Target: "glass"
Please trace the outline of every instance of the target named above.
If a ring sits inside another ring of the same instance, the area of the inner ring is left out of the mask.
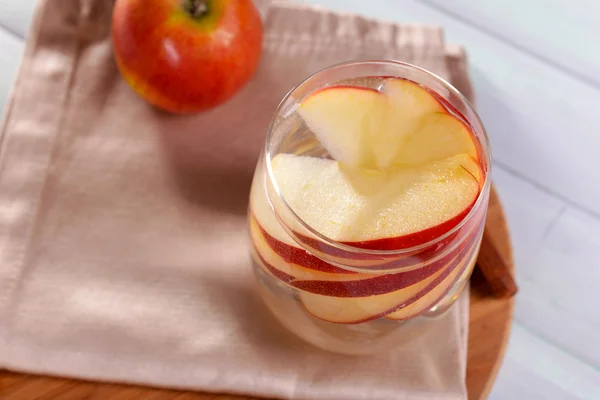
[[[388,61],[369,61],[338,64],[316,73],[289,92],[279,105],[270,124],[265,146],[257,165],[252,186],[248,220],[252,244],[253,265],[260,293],[269,309],[288,329],[310,343],[330,351],[348,354],[368,354],[378,352],[408,341],[419,334],[420,325],[443,314],[457,299],[469,278],[476,260],[483,229],[490,187],[490,151],[484,127],[472,106],[454,87],[436,75],[410,64]],[[399,250],[371,250],[335,241],[318,232],[297,216],[281,195],[270,163],[277,154],[286,153],[331,158],[295,110],[310,93],[329,86],[346,85],[377,89],[390,77],[404,78],[420,84],[436,96],[448,111],[469,126],[479,146],[481,168],[485,175],[481,189],[473,206],[451,230],[420,245]],[[417,276],[429,276],[419,281],[405,284],[402,288],[356,297],[326,296],[327,303],[318,303],[324,295],[314,295],[292,285],[294,278],[286,268],[275,268],[273,262],[292,268],[297,265],[332,274],[337,289],[349,290],[358,282],[353,277],[376,280],[384,284]],[[314,316],[314,307],[340,307],[338,311],[343,314],[348,304],[352,305],[357,318],[333,322]],[[442,264],[453,266],[436,275],[427,272]],[[394,303],[394,296],[402,301]]]

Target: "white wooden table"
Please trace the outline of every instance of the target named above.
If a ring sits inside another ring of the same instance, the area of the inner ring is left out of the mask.
[[[491,137],[494,156],[494,178],[508,215],[512,231],[520,290],[517,300],[514,328],[506,358],[491,396],[492,399],[562,400],[575,399],[600,399],[600,223],[600,43],[600,3],[595,0],[381,0],[358,1],[338,0],[303,0],[337,10],[359,13],[366,16],[404,22],[421,22],[445,26],[447,41],[465,45],[470,55],[471,74],[477,93],[479,110]],[[16,72],[36,0],[0,0],[0,109],[4,106]]]

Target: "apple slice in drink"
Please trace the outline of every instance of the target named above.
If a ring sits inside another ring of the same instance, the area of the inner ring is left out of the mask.
[[[334,159],[352,165],[368,167],[374,167],[374,161],[368,144],[375,132],[381,131],[385,120],[385,113],[389,110],[388,99],[376,90],[367,88],[348,86],[335,86],[322,89],[312,94],[302,102],[298,109],[299,114],[321,143],[328,151]]]
[[[381,91],[388,100],[386,114],[380,130],[373,132],[369,143],[378,169],[385,169],[393,165],[398,159],[398,153],[405,145],[421,128],[424,119],[428,116],[442,113],[448,114],[442,104],[427,90],[413,81],[403,79],[387,78]],[[462,152],[459,151],[449,156]]]
[[[312,269],[325,272],[350,273],[349,271],[335,266],[308,252],[291,238],[274,213],[266,194],[265,179],[257,172],[252,188],[250,206],[251,214],[256,218],[265,239],[274,251],[288,261]],[[397,256],[388,258],[383,257],[371,258],[368,254],[364,256],[360,253],[342,254],[339,248],[330,246],[324,243],[319,243],[319,247],[330,259],[348,265],[348,258],[356,258],[352,264],[356,267],[368,267],[375,271],[398,272],[408,267],[416,267],[444,254],[445,250],[456,243],[458,233],[470,230],[474,222],[470,220],[460,230],[434,245],[406,255],[399,259]],[[423,231],[408,233],[399,238],[403,232],[390,232],[389,237],[378,236],[377,232],[372,232],[369,237],[363,237],[363,242],[348,241],[347,244],[369,249],[397,249],[404,241],[404,246],[415,245],[436,237],[441,230],[450,229],[463,218],[470,209],[466,209],[455,217],[442,224]],[[466,172],[470,170],[479,171],[479,166],[469,156],[459,155],[436,165],[439,171],[438,178],[442,175],[441,171],[449,165],[450,171],[458,169],[459,174],[474,182]],[[341,170],[358,171],[358,177],[353,181],[359,183],[358,190],[362,186],[372,187],[372,180],[385,179],[391,173],[341,167]],[[311,174],[322,163],[334,167],[338,164],[333,161],[308,157],[303,159],[312,161],[306,165],[298,165],[287,170],[292,177],[297,169]],[[301,185],[326,185],[326,182],[300,182]],[[416,169],[422,173],[432,169],[431,165],[429,169],[420,167]],[[472,194],[475,199],[477,184],[473,184]],[[297,234],[301,241],[310,239]],[[285,171],[280,179],[287,180]],[[363,196],[360,192],[352,196]],[[290,155],[282,155],[282,157],[295,157]],[[335,191],[330,195],[337,196]],[[353,197],[347,197],[351,202]],[[360,177],[364,171],[365,176]],[[413,172],[413,177],[418,173]],[[408,182],[413,178],[408,177]],[[312,243],[307,243],[310,248]],[[435,180],[436,176],[430,177]]]
[[[345,166],[333,160],[279,153],[272,161],[272,169],[282,197],[301,220],[317,232],[331,239],[358,247],[377,250],[391,250],[407,248],[419,245],[441,236],[453,228],[468,214],[476,200],[480,190],[479,183],[470,172],[460,164],[467,158],[460,156],[418,167],[404,167],[386,171],[374,171]],[[295,222],[290,220],[293,231]]]
[[[422,118],[420,126],[407,137],[403,145],[396,154],[395,162],[403,164],[423,164],[444,159],[459,154],[464,154],[469,156],[476,160],[478,156],[477,148],[473,140],[473,136],[471,132],[464,123],[454,116],[445,112],[438,112],[427,115]]]
[[[371,167],[378,164],[375,159],[376,149],[371,147],[381,145],[381,149],[390,148],[395,155],[401,151],[397,147],[406,142],[412,153],[428,154],[429,146],[435,146],[437,134],[442,149],[432,150],[432,156],[417,156],[413,154],[411,162],[422,163],[426,160],[464,150],[462,166],[473,174],[482,188],[484,174],[478,162],[474,136],[468,132],[464,135],[465,125],[447,112],[435,96],[419,85],[408,80],[391,78],[386,80],[382,92],[360,87],[336,86],[325,88],[310,95],[297,110],[333,157],[350,165],[365,165]],[[310,258],[301,264],[310,264],[319,269],[332,267],[318,258],[306,253],[288,234],[275,216],[267,199],[264,177],[258,177],[254,183],[251,198],[251,208],[272,247],[279,253],[292,252],[300,258]],[[378,264],[377,269],[393,270],[419,264],[438,252],[440,248],[423,249],[422,254],[401,259],[379,261],[366,254],[357,255],[322,243],[318,243],[328,255],[342,262],[344,258],[359,258],[369,260],[370,265]],[[455,219],[446,221],[444,225],[428,231],[404,235],[404,248],[420,244],[439,235],[440,230],[449,230],[463,218],[469,210],[465,210],[465,214],[457,215]],[[369,249],[384,250],[397,250],[399,242],[383,236],[380,240],[367,240],[363,242],[348,240],[348,244]],[[415,134],[410,130],[419,128],[422,124],[402,122],[400,117],[406,113],[418,117],[419,121],[423,120],[432,121],[424,131],[423,140],[415,139]],[[311,247],[317,243],[297,232],[299,238]],[[382,171],[370,171],[375,176],[380,175],[380,180],[384,180],[386,176]],[[451,243],[455,238],[449,236],[441,246]],[[371,177],[366,184],[372,184],[378,179]],[[408,164],[400,160],[393,160],[399,164]],[[386,130],[396,126],[388,135]],[[408,126],[413,127],[407,130],[403,128]],[[430,127],[441,128],[436,130]]]
[[[318,269],[305,267],[296,263],[293,257],[282,256],[273,249],[266,240],[264,234],[255,218],[250,216],[249,227],[251,239],[257,253],[269,271],[274,275],[286,283],[290,283],[295,280],[340,280],[345,279],[350,280],[372,278],[374,275],[351,272],[340,268],[328,270],[326,269]]]
[[[351,272],[331,264],[309,252],[292,238],[284,228],[274,212],[267,195],[268,190],[263,168],[259,163],[254,179],[250,196],[250,213],[256,219],[266,241],[273,250],[287,261],[318,271],[350,274]],[[431,258],[428,254],[438,252],[438,247],[423,251],[423,255],[419,254],[411,254],[400,260],[395,257],[392,266],[384,257],[342,252],[335,248],[322,244],[321,245],[330,258],[343,264],[349,258],[355,258],[354,265],[359,266],[370,266],[377,265],[386,270],[406,267],[419,264]],[[301,239],[308,241],[307,237]]]
[[[352,272],[335,266],[308,252],[292,239],[283,227],[274,212],[267,196],[267,189],[265,183],[266,178],[264,170],[259,166],[256,171],[253,182],[250,195],[250,211],[251,217],[255,219],[260,229],[265,240],[272,249],[287,262],[302,265],[306,268],[324,272],[344,274],[351,274]]]
[[[253,244],[262,264],[273,275],[285,283],[300,290],[312,293],[340,297],[361,297],[388,293],[414,284],[428,277],[442,268],[466,246],[470,246],[470,242],[465,242],[437,260],[433,260],[426,266],[420,268],[393,274],[372,274],[356,273],[344,274],[323,272],[301,266],[290,262],[279,255],[268,245],[255,219],[250,217],[250,233]]]
[[[428,292],[432,287],[442,281],[457,268],[460,269],[465,251],[462,251],[448,262],[443,268],[430,276],[416,283],[396,291],[375,296],[357,297],[339,297],[319,295],[300,291],[298,295],[306,310],[314,316],[325,321],[336,323],[351,324],[360,323],[386,316],[418,300]]]
[[[455,269],[437,284],[432,284],[423,290],[423,295],[413,302],[392,313],[388,314],[386,318],[392,320],[404,320],[416,317],[429,310],[443,299],[459,280],[463,278],[470,273],[475,262],[479,247],[479,242],[477,242],[468,254],[464,256],[464,259],[460,267]]]
[[[435,96],[417,83],[403,79],[387,78],[380,93],[368,88],[345,86],[333,86],[317,91],[306,98],[298,108],[298,112],[323,146],[333,158],[348,165],[383,170],[391,167],[396,164],[420,164],[444,159],[457,154],[466,154],[478,161],[478,154],[476,140],[470,129],[460,119],[449,113]]]

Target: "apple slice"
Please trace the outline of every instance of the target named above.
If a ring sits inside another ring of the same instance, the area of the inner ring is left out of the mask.
[[[465,154],[460,154],[462,155],[454,156],[461,161],[459,161],[462,167],[466,170],[479,182],[480,188],[483,188],[485,181],[485,174],[481,165],[478,161],[472,157]]]
[[[430,309],[443,299],[459,280],[468,275],[471,271],[475,263],[479,246],[479,242],[477,242],[465,257],[460,267],[454,269],[452,272],[436,283],[432,283],[429,287],[423,289],[423,295],[417,300],[394,312],[387,315],[386,318],[392,320],[404,320],[412,318],[422,314]]]
[[[259,163],[254,175],[250,195],[250,210],[252,214],[257,220],[262,229],[268,232],[269,236],[282,243],[294,247],[298,247],[298,244],[293,240],[282,226],[273,210],[267,195],[267,186],[266,182],[268,178],[265,168]]]
[[[455,256],[441,269],[426,278],[399,290],[384,294],[374,296],[354,297],[340,297],[320,295],[302,291],[298,294],[301,301],[308,312],[317,318],[334,323],[355,324],[383,317],[417,300],[425,294],[425,290],[441,281],[459,265],[464,251]]]
[[[382,317],[401,316],[404,320],[408,314],[401,311],[418,302],[421,306],[442,293],[446,293],[459,276],[463,274],[465,270],[472,262],[473,250],[478,246],[477,242],[462,250],[459,254],[454,256],[443,268],[426,278],[414,284],[390,293],[374,296],[353,298],[325,296],[300,291],[299,296],[307,311],[317,318],[335,323],[352,324],[365,322]],[[436,292],[425,301],[420,300],[434,291]],[[436,291],[439,285],[443,287]]]
[[[306,260],[295,256],[293,252],[287,251],[280,255],[269,244],[266,239],[265,234],[254,217],[250,215],[249,227],[251,239],[257,253],[261,258],[266,267],[272,272],[277,271],[274,275],[287,283],[297,280],[342,280],[363,279],[375,276],[374,275],[358,273],[350,271],[328,264],[331,268],[317,268],[313,265],[305,267],[296,262]]]
[[[265,173],[262,164],[258,165],[251,190],[250,203],[250,215],[257,220],[259,227],[266,241],[275,252],[289,262],[319,271],[346,274],[352,273],[329,263],[309,252],[292,238],[283,227],[273,210],[267,196]],[[461,235],[457,232],[436,244],[412,253],[408,253],[402,257],[393,256],[389,258],[361,253],[348,252],[321,242],[317,246],[330,260],[360,268],[368,268],[374,272],[379,271],[389,273],[400,272],[409,267],[418,267],[444,254],[458,239]],[[394,243],[389,237],[384,239],[362,243],[349,243],[357,247],[376,248],[387,245],[393,249]],[[481,170],[478,164],[468,156],[457,156],[456,160],[465,168],[476,172]],[[311,239],[296,232],[297,239],[304,242],[309,247],[315,247]],[[477,218],[472,218],[459,232],[470,231]],[[405,240],[417,239],[422,234],[418,232],[413,235],[405,236]],[[376,171],[365,171],[372,176],[382,175]],[[452,225],[452,220],[447,225]]]
[[[302,102],[298,109],[299,114],[321,143],[334,159],[351,165],[369,167],[374,166],[369,142],[374,132],[382,130],[382,125],[385,121],[384,112],[388,109],[387,98],[377,91],[372,89],[348,86],[332,86],[320,90],[312,94]]]
[[[324,261],[318,257],[308,252],[297,243],[292,238],[285,230],[275,214],[268,199],[266,185],[266,173],[259,163],[254,176],[250,196],[250,218],[256,219],[259,228],[265,240],[272,249],[280,256],[284,258],[287,262],[301,264],[305,267],[319,271],[326,272],[344,274],[349,274],[353,272],[335,266]]]
[[[269,246],[278,254],[285,259],[312,269],[325,272],[348,273],[352,272],[335,266],[308,252],[290,236],[284,228],[274,212],[267,195],[267,186],[266,171],[260,162],[254,176],[250,196],[250,213],[256,220]],[[364,260],[363,265],[368,266],[379,265],[386,270],[406,267],[421,263],[432,258],[441,249],[437,247],[421,254],[410,254],[401,260],[394,256],[394,265],[384,266],[388,264],[388,260],[384,257],[353,253],[341,252],[336,248],[322,244],[324,250],[331,258],[341,263],[346,263],[348,258],[355,260],[353,264],[359,268],[362,262],[357,260]],[[302,237],[305,242],[309,242],[310,238]],[[448,240],[445,244],[449,244],[452,240]]]
[[[402,79],[388,78],[382,88],[382,92],[388,99],[386,114],[383,129],[373,132],[370,143],[377,168],[386,169],[396,162],[399,158],[398,153],[422,126],[424,118],[433,114],[446,113],[445,107],[426,89],[413,81]],[[457,152],[447,156],[461,153]],[[429,149],[418,149],[421,151]]]
[[[466,154],[478,161],[478,151],[477,142],[469,127],[447,110],[434,94],[419,84],[405,79],[387,78],[380,93],[368,88],[348,86],[333,86],[317,91],[301,103],[297,111],[321,143],[334,159],[352,166],[384,170],[396,164],[422,164],[447,158],[459,154]]]
[[[292,209],[305,223],[328,238],[363,248],[388,250],[406,248],[422,244],[446,233],[459,223],[471,209],[479,193],[479,183],[469,171],[461,166],[461,161],[465,158],[459,156],[428,165],[413,168],[405,167],[387,171],[373,171],[345,166],[332,160],[279,153],[272,161],[272,168],[281,194]]]
[[[412,285],[429,277],[444,267],[458,254],[464,255],[480,237],[472,232],[463,238],[463,242],[459,244],[441,257],[427,261],[417,268],[394,273],[374,274],[338,275],[333,274],[315,275],[306,279],[301,276],[289,280],[290,285],[303,291],[327,296],[342,297],[363,297],[383,294],[399,290]]]
[[[404,289],[416,284],[432,276],[445,267],[459,254],[463,254],[472,246],[473,240],[467,240],[467,242],[462,244],[438,259],[418,268],[396,273],[371,275],[364,274],[360,274],[348,276],[340,275],[332,277],[327,276],[323,277],[316,276],[311,279],[305,280],[299,278],[290,280],[290,285],[305,292],[327,296],[340,297],[355,297],[376,296]]]
[[[277,254],[268,244],[255,219],[251,217],[249,225],[252,242],[263,266],[277,278],[295,288],[312,293],[340,297],[361,297],[388,293],[411,285],[430,276],[442,268],[463,249],[470,246],[472,241],[467,238],[467,241],[440,258],[431,262],[420,268],[393,274],[335,273],[319,271],[293,263]]]
[[[423,117],[420,122],[420,126],[415,128],[413,132],[409,135],[397,154],[394,161],[402,164],[423,164],[444,159],[459,154],[465,154],[477,160],[478,156],[477,148],[471,131],[464,123],[454,116],[445,112],[436,112]]]

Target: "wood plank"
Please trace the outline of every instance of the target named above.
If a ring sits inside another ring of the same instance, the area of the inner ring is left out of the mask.
[[[0,121],[1,121],[7,100],[12,89],[14,81],[20,61],[22,52],[24,48],[23,42],[1,28],[0,29]]]
[[[532,262],[540,251],[547,231],[566,206],[564,202],[536,188],[530,184],[522,180],[500,167],[493,167],[493,178],[500,195],[502,203],[506,213],[512,240],[515,258],[515,262],[518,267],[516,272],[519,283],[527,275]],[[528,295],[521,289],[518,298]]]
[[[596,43],[600,35],[600,3],[595,0],[580,0],[576,2],[565,0],[488,0],[484,1],[462,0],[422,0],[423,2],[509,42],[513,46],[524,49],[573,74],[600,86],[600,51],[594,51],[597,47]]]
[[[600,222],[577,210],[567,209],[548,232],[541,249],[528,267],[520,274],[520,283],[524,294],[519,299],[515,317],[531,331],[561,346],[592,365],[600,369],[600,342],[597,335],[600,330],[600,314],[598,310],[600,303],[600,271],[598,267],[600,263]]]
[[[600,399],[600,372],[568,354],[541,340],[519,324],[515,322],[503,368],[501,369],[496,386],[489,400],[521,399],[534,400],[584,400]]]
[[[152,388],[122,384],[102,383],[76,380],[63,378],[21,374],[0,370],[0,380],[9,379],[15,382],[9,387],[0,386],[0,394],[2,399],[21,400],[79,400],[83,399],[92,400],[135,400],[139,399],[150,400],[260,400],[254,397],[243,397],[224,394],[219,394],[192,392],[185,392],[176,390]]]
[[[6,397],[2,397],[4,398],[16,400],[26,400],[42,398],[48,398],[48,396],[52,396],[60,392],[62,387],[65,383],[64,381],[55,379],[48,377],[41,377],[34,379],[28,379],[25,384],[13,384],[12,386],[2,390],[1,394]]]
[[[495,162],[509,168],[524,177],[578,206],[585,208],[600,216],[600,175],[596,171],[597,150],[600,146],[600,137],[597,133],[597,108],[600,103],[600,91],[555,68],[549,67],[546,63],[426,5],[414,0],[397,1],[387,0],[364,2],[346,2],[342,0],[304,0],[305,3],[319,4],[338,10],[360,13],[367,16],[402,22],[418,22],[441,25],[445,28],[447,41],[465,45],[470,56],[471,76],[477,95],[480,114],[491,138]]]
[[[2,0],[0,3],[0,27],[3,27],[14,35],[22,38],[26,36],[32,19],[36,3],[36,0]]]
[[[520,286],[515,313],[516,319],[529,336],[535,335],[571,353],[570,359],[577,365],[587,363],[598,368],[600,364],[600,344],[597,339],[597,333],[600,328],[600,317],[596,309],[600,301],[600,293],[596,289],[600,284],[600,272],[596,266],[600,264],[600,221],[584,213],[569,208],[562,202],[526,183],[497,167],[493,176],[500,191],[511,229],[517,266],[517,279]],[[510,381],[500,380],[495,388],[502,393],[509,393],[508,384],[516,398],[537,398],[530,395],[533,387],[543,393],[561,393],[552,387],[563,385],[561,390],[576,398],[597,398],[588,393],[588,397],[581,397],[578,391],[573,391],[569,383],[584,375],[576,370],[550,379],[532,379],[528,375],[545,374],[544,364],[529,365],[527,374],[519,372],[524,368],[507,359],[503,371]],[[508,352],[514,360],[520,357],[519,352],[527,346],[514,347],[511,341]],[[556,369],[561,366],[548,364],[550,368]],[[544,348],[550,349],[551,345],[545,344]],[[578,361],[573,355],[585,362]]]
[[[520,290],[517,296],[517,310],[521,299],[530,295],[526,287],[521,285],[521,278],[531,266],[531,262],[537,255],[542,246],[543,241],[547,231],[564,209],[564,203],[530,185],[499,167],[494,167],[493,178],[501,199],[507,218],[510,229],[516,266],[516,275]],[[531,391],[542,393],[549,392],[555,392],[554,384],[543,379],[535,379],[536,388],[529,385],[526,379],[527,375],[519,373],[519,366],[516,362],[505,361],[500,371],[499,379],[491,393],[491,397],[499,399],[506,398],[537,398],[531,396]],[[520,350],[513,348],[512,340],[509,344],[507,352],[513,355]],[[529,371],[529,375],[537,376],[535,369]]]

